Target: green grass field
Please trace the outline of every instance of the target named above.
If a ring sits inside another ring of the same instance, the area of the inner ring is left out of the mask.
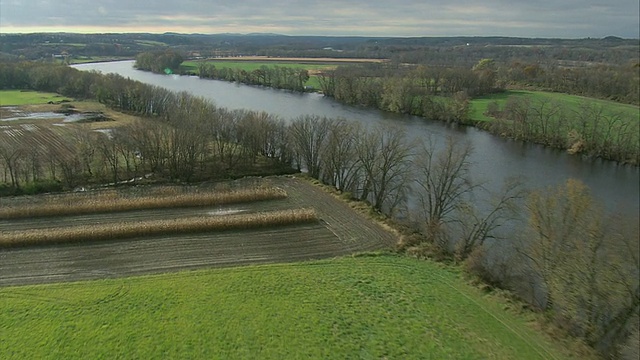
[[[492,121],[491,117],[485,115],[488,106],[492,101],[497,101],[501,108],[506,104],[508,98],[512,96],[519,97],[529,97],[533,102],[540,101],[554,101],[566,106],[571,110],[578,111],[581,105],[586,102],[603,106],[606,112],[611,113],[619,113],[624,118],[640,120],[640,107],[611,101],[590,98],[567,94],[537,91],[512,90],[500,93],[482,97],[476,98],[471,101],[471,109],[469,115],[470,119],[478,121]]]
[[[71,100],[58,94],[32,91],[10,90],[0,90],[0,106],[19,105],[41,104],[45,104],[51,101],[55,102],[63,100]]]
[[[380,255],[290,264],[282,264],[206,270],[86,282],[0,288],[0,353],[6,359],[58,358],[71,359],[108,358],[298,359],[302,358],[429,359],[566,359],[566,348],[534,330],[526,317],[505,310],[505,304],[486,297],[477,289],[470,286],[456,273],[431,262],[390,255]]]

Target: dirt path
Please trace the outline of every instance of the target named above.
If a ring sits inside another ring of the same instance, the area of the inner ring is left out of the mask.
[[[261,209],[307,207],[314,207],[320,218],[320,223],[266,229],[179,236],[169,236],[76,245],[62,245],[0,250],[0,286],[18,285],[105,278],[209,267],[236,266],[257,263],[290,262],[331,257],[388,247],[396,241],[393,235],[356,212],[347,205],[321,189],[302,180],[287,178],[271,178],[263,181],[269,182],[286,190],[289,196],[286,200],[242,205],[244,207]],[[92,216],[40,220],[51,226],[65,226],[76,223],[93,223],[99,220]],[[151,210],[136,212],[130,215],[137,219],[148,219],[171,214],[164,211]],[[32,219],[10,224],[0,224],[0,229],[38,227],[37,221]],[[174,216],[183,216],[190,212],[204,210],[200,209],[182,209]],[[125,214],[114,214],[107,216],[109,222],[115,222]]]

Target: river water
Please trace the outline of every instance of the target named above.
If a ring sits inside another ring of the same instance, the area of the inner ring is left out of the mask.
[[[501,138],[471,127],[455,127],[422,118],[344,105],[318,94],[303,94],[213,80],[204,80],[193,76],[161,75],[133,69],[133,60],[75,65],[76,69],[88,71],[94,70],[106,73],[116,73],[135,80],[176,91],[184,91],[213,101],[217,106],[232,109],[246,109],[266,112],[279,116],[285,120],[308,114],[330,117],[340,117],[360,122],[368,126],[383,123],[396,124],[405,128],[412,138],[431,138],[440,143],[449,136],[471,143],[474,150],[471,160],[474,164],[472,173],[474,180],[483,182],[487,188],[493,191],[500,189],[505,179],[512,177],[519,177],[525,180],[528,188],[542,188],[562,184],[569,178],[575,178],[589,186],[595,197],[605,205],[608,210],[628,213],[637,218],[640,214],[640,171],[638,167],[621,166],[612,162],[569,155],[563,151]]]

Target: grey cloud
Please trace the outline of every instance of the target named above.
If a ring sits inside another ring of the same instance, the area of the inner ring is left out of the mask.
[[[612,35],[639,38],[639,4],[637,0],[604,1],[600,0],[486,0],[481,2],[469,0],[399,0],[391,1],[369,0],[327,0],[322,2],[298,0],[243,0],[186,0],[178,2],[165,0],[147,1],[121,0],[3,0],[0,4],[0,31],[13,30],[23,27],[59,28],[91,27],[115,32],[119,29],[130,28],[158,32],[170,31],[193,32],[281,32],[286,34],[325,35],[421,36],[474,35],[492,35],[542,37],[598,37]]]

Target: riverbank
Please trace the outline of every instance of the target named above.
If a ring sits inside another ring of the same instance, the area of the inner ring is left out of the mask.
[[[540,91],[520,91],[508,90],[471,99],[437,96],[417,97],[413,100],[397,99],[385,92],[373,103],[382,110],[413,114],[435,120],[471,125],[499,136],[538,144],[567,151],[570,155],[578,154],[635,166],[640,165],[640,107],[603,100],[572,95]],[[299,58],[288,58],[289,63],[276,61],[281,58],[254,57],[241,58],[225,58],[195,62],[184,62],[183,67],[187,73],[205,78],[305,92],[321,90],[322,72],[332,72],[339,63],[320,65],[320,58],[315,62]],[[266,74],[270,66],[281,66],[295,69],[291,75],[279,80],[267,80],[280,76],[281,72]],[[331,95],[339,101],[344,97],[351,103],[361,103],[355,98],[372,94],[353,94],[340,97]],[[271,63],[256,61],[259,59],[270,59]],[[348,77],[342,80],[349,82],[356,81]],[[303,83],[298,80],[303,76],[307,79]],[[357,63],[359,59],[349,59]],[[299,69],[304,73],[296,73]]]
[[[271,114],[288,123],[298,117],[308,115],[332,118],[344,118],[366,127],[378,125],[398,126],[404,129],[412,139],[431,139],[438,147],[448,137],[461,142],[467,142],[475,149],[470,158],[472,164],[471,175],[485,185],[489,191],[499,191],[505,179],[516,177],[525,179],[529,186],[541,187],[558,186],[570,178],[578,179],[590,187],[595,197],[605,205],[608,210],[638,214],[640,207],[638,203],[640,176],[639,167],[620,166],[614,162],[568,154],[564,151],[500,137],[472,127],[463,127],[413,116],[342,104],[333,99],[316,94],[303,94],[254,86],[245,86],[223,81],[201,79],[191,76],[161,75],[135,70],[132,61],[77,65],[80,70],[112,73],[177,92],[185,91],[213,102],[217,106],[239,111],[243,109]]]
[[[562,149],[573,155],[580,155],[599,158],[633,166],[640,165],[640,107],[616,102],[567,94],[538,91],[510,90],[477,98],[470,101],[469,119],[478,127],[497,135],[523,141],[531,142],[554,148]]]

